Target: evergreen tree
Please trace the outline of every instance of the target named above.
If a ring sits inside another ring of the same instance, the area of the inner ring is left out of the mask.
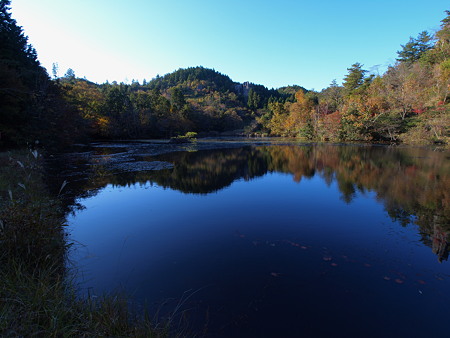
[[[67,80],[72,80],[76,78],[75,73],[73,69],[72,68],[68,68],[64,76]]]
[[[367,70],[362,69],[363,65],[359,63],[355,63],[349,68],[347,68],[348,72],[344,79],[343,85],[348,94],[351,94],[362,85],[364,84],[364,77]]]
[[[418,37],[415,39],[411,37],[408,43],[402,46],[401,44],[402,50],[397,52],[399,58],[396,60],[402,62],[412,63],[419,60],[424,54],[424,53],[433,48],[433,39],[431,35],[426,31],[422,31],[424,32],[419,33]]]
[[[439,50],[441,55],[441,59],[444,60],[450,57],[450,11],[448,10],[444,12],[448,15],[442,20],[441,28],[436,34],[436,36],[438,40],[436,46],[437,44],[437,49]]]
[[[261,98],[259,94],[252,88],[249,91],[247,105],[249,109],[255,110],[259,108],[261,102]]]
[[[24,34],[22,29],[10,15],[10,0],[0,0],[0,118],[0,145],[18,145],[38,140],[47,145],[64,145],[64,141],[73,141],[79,127],[75,122],[77,115],[72,113],[62,98],[58,88],[50,79],[45,69],[40,66],[35,49],[28,43],[28,39]],[[66,127],[70,124],[70,129]]]
[[[182,109],[186,103],[184,95],[181,89],[177,87],[175,87],[171,89],[171,102],[172,104],[175,108],[178,111]]]
[[[0,88],[0,132],[1,134],[0,143],[7,144],[25,143],[25,133],[29,133],[31,120],[39,115],[39,112],[35,110],[33,99],[40,100],[38,88],[46,79],[46,72],[41,68],[37,59],[36,52],[32,46],[27,43],[28,39],[23,33],[22,28],[16,24],[15,20],[10,17],[10,0],[0,0],[0,77],[1,81]]]

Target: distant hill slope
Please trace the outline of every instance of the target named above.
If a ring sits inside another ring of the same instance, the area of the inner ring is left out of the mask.
[[[178,86],[195,87],[201,86],[209,89],[223,92],[230,91],[234,91],[236,83],[235,83],[226,75],[222,74],[214,69],[210,69],[199,66],[200,67],[192,67],[184,69],[179,69],[173,72],[160,77],[159,76],[150,81],[147,86],[151,89],[155,89],[166,90],[172,87]]]
[[[238,135],[251,133],[259,129],[259,117],[270,114],[270,107],[273,103],[282,104],[296,100],[291,92],[298,86],[289,87],[290,91],[281,91],[248,82],[241,83],[235,82],[228,76],[217,71],[199,66],[176,70],[163,76],[158,76],[150,81],[142,84],[134,81],[130,84],[111,82],[113,83],[96,84],[69,74],[57,80],[67,102],[76,109],[85,121],[85,125],[91,135],[98,138],[166,138],[192,131],[204,135]]]
[[[232,104],[232,107],[240,106],[242,108],[258,109],[266,107],[269,101],[281,100],[285,100],[293,96],[296,90],[302,89],[306,92],[307,90],[300,86],[290,86],[277,89],[269,89],[263,85],[246,82],[242,83],[234,82],[230,77],[215,70],[199,66],[183,69],[179,69],[163,76],[158,76],[145,85],[149,89],[154,90],[156,89],[162,92],[170,92],[171,88],[177,87],[182,90],[183,94],[188,98],[199,98],[204,97],[214,92],[218,92],[222,95],[228,95],[233,92],[236,96],[235,99],[239,101]]]

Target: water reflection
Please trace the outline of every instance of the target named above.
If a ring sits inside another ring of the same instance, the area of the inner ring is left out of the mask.
[[[450,168],[448,158],[445,153],[433,152],[422,149],[374,147],[336,146],[270,146],[195,153],[176,153],[160,156],[161,160],[174,163],[175,167],[171,174],[155,173],[149,179],[163,186],[189,193],[206,193],[220,189],[241,178],[248,180],[269,172],[279,172],[292,174],[295,182],[318,175],[330,184],[336,179],[344,201],[350,204],[356,191],[375,191],[378,199],[383,201],[388,214],[403,225],[416,224],[420,226],[420,230],[424,243],[432,247],[440,261],[448,259],[450,234]]]
[[[124,148],[96,147],[92,157],[87,155],[71,157],[75,163],[67,169],[67,159],[64,159],[66,168],[60,175],[66,175],[71,183],[71,192],[65,195],[70,205],[77,198],[91,196],[109,184],[116,186],[129,186],[136,183],[143,184],[149,182],[167,188],[193,194],[207,194],[221,190],[240,179],[249,180],[274,172],[290,174],[297,183],[306,178],[311,178],[316,175],[324,179],[329,185],[336,180],[343,201],[351,204],[356,192],[375,192],[378,200],[382,201],[389,216],[403,226],[418,224],[423,243],[431,247],[440,260],[448,260],[450,236],[450,166],[447,153],[417,148],[393,148],[377,146],[342,146],[320,145],[298,146],[294,145],[249,146],[229,149],[219,149],[189,152],[185,151],[173,152],[155,156],[148,155],[141,149],[139,155],[132,158],[125,158],[127,167],[134,170],[116,170],[124,167],[123,162],[117,161],[124,155]],[[142,163],[154,164],[148,168],[143,167]],[[117,165],[110,166],[111,161]]]
[[[437,263],[448,258],[449,226],[449,172],[448,153],[420,149],[367,146],[279,145],[236,146],[218,149],[200,144],[189,151],[173,151],[142,146],[110,147],[103,154],[101,145],[84,153],[72,154],[59,161],[64,165],[54,176],[70,180],[65,197],[69,206],[80,202],[85,208],[69,218],[73,239],[85,245],[72,256],[83,272],[87,286],[101,293],[122,285],[135,297],[152,304],[185,295],[188,289],[196,293],[184,304],[192,310],[190,320],[195,328],[202,328],[207,323],[209,336],[334,336],[338,333],[348,336],[391,336],[436,335],[444,331],[448,306],[450,277],[447,265]],[[272,328],[263,323],[278,323]]]

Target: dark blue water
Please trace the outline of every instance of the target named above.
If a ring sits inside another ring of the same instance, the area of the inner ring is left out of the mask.
[[[79,271],[78,281],[93,294],[124,290],[139,302],[166,316],[176,309],[175,318],[184,318],[193,332],[213,337],[384,336],[435,336],[448,334],[448,315],[450,311],[450,274],[448,258],[449,225],[448,220],[449,185],[448,154],[420,149],[392,149],[379,147],[314,146],[264,146],[175,153],[139,158],[140,161],[172,163],[173,169],[128,173],[113,171],[106,175],[89,177],[96,193],[76,200],[85,207],[69,218],[71,238],[81,244],[70,254]]]

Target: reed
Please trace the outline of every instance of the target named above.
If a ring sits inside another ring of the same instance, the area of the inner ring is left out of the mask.
[[[138,313],[125,295],[113,294],[97,298],[90,296],[83,298],[78,297],[76,287],[68,277],[66,263],[67,251],[71,245],[68,241],[64,229],[64,215],[61,211],[59,198],[51,198],[43,182],[42,156],[36,151],[21,152],[0,154],[0,336],[76,337],[91,336],[130,337],[162,337],[182,335],[170,331],[168,323],[163,325],[146,313]],[[62,182],[62,190],[68,182]]]

